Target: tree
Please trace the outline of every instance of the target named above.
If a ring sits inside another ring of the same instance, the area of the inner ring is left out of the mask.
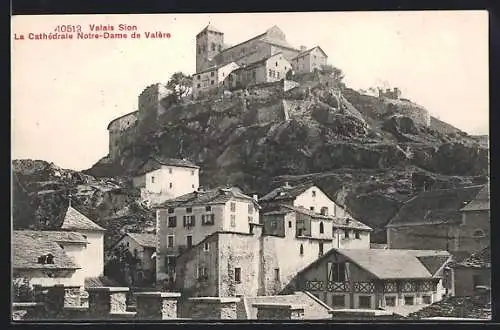
[[[342,70],[332,65],[327,65],[329,64],[321,66],[321,71],[323,74],[327,74],[332,76],[334,80],[338,82],[339,83],[341,83],[344,78],[344,74],[343,74]]]
[[[140,260],[136,254],[132,254],[123,243],[113,249],[110,254],[109,259],[106,265],[105,274],[110,277],[121,283],[128,285],[134,284],[129,282],[128,278],[130,277],[131,273],[135,271],[140,262]]]
[[[167,89],[171,92],[173,96],[173,100],[178,104],[183,98],[187,96],[191,93],[193,80],[191,76],[186,75],[180,71],[173,74],[170,78],[166,85]]]

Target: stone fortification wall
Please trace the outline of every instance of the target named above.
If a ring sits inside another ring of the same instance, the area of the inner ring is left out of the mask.
[[[389,113],[399,114],[410,118],[417,124],[429,127],[431,119],[430,118],[430,113],[425,109],[413,103],[407,101],[395,100],[385,100],[384,104],[385,103],[388,114]]]

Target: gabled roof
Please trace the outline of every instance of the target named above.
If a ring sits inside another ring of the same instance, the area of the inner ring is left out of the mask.
[[[154,208],[177,207],[187,207],[209,205],[220,204],[224,204],[230,200],[235,199],[241,199],[254,202],[257,207],[260,208],[255,200],[251,197],[244,194],[236,187],[232,187],[228,188],[219,188],[203,191],[197,191],[183,195],[173,199],[168,200]]]
[[[334,216],[322,215],[302,207],[296,207],[288,205],[279,205],[279,210],[276,210],[282,214],[291,212],[294,212],[308,216],[315,219],[323,219],[326,221],[331,221],[335,228],[349,228],[368,231],[372,231],[372,228],[354,219],[350,218],[338,217]],[[288,212],[285,210],[289,210]]]
[[[105,231],[105,229],[95,223],[71,206],[68,206],[63,222],[61,229],[66,230],[71,230],[76,231],[80,230],[91,231]]]
[[[316,46],[310,49],[300,53],[292,59],[293,59],[305,56],[310,53],[314,50],[317,49],[326,57],[328,57],[326,53],[324,52],[320,46]]]
[[[237,71],[250,69],[261,65],[265,63],[269,60],[277,56],[282,55],[282,53],[280,52],[254,62],[249,63],[241,66],[232,72],[237,72]]]
[[[169,158],[167,157],[154,156],[150,157],[136,170],[135,175],[138,176],[158,169],[164,166],[181,167],[197,169],[200,167],[190,161],[186,159]]]
[[[470,255],[471,256],[462,261],[456,264],[455,267],[470,268],[491,268],[491,250],[490,246],[487,247]]]
[[[277,188],[260,198],[260,201],[269,202],[274,201],[278,201],[294,199],[303,193],[308,189],[315,186],[314,182],[309,182],[293,186],[285,185]]]
[[[452,224],[461,222],[461,215],[460,211],[464,206],[475,198],[475,197],[484,186],[480,185],[451,189],[435,190],[421,193],[411,199],[404,204],[394,218],[391,219],[387,227],[392,227],[408,225],[421,225],[445,223]]]
[[[42,235],[43,234],[33,235],[33,231],[13,231],[12,240],[13,259],[12,264],[13,269],[29,269],[52,270],[75,270],[80,268],[64,251],[57,243]],[[53,263],[49,264],[43,263],[38,263],[38,258],[50,254],[53,256]]]
[[[375,249],[338,249],[334,248],[305,268],[299,274],[305,273],[315,265],[327,259],[332,255],[336,253],[344,256],[350,261],[374,276],[375,278],[387,280],[392,279],[430,279],[438,276],[438,274],[434,274],[424,265],[420,259],[422,257],[427,257],[427,263],[429,263],[430,258],[434,258],[438,260],[443,260],[445,255],[449,257],[442,263],[446,263],[450,256],[448,251],[423,250]]]
[[[140,233],[129,233],[125,234],[127,235],[137,242],[137,244],[144,247],[155,248],[156,248],[156,235],[154,234]]]
[[[483,187],[478,193],[473,200],[466,205],[466,206],[461,209],[461,211],[471,211],[490,210],[490,197],[489,184]]]
[[[29,236],[33,238],[42,238],[58,243],[67,243],[84,244],[88,243],[87,239],[80,233],[76,232],[64,231],[45,231],[27,230],[23,230],[22,235]]]

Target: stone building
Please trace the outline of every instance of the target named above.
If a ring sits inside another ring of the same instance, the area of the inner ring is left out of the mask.
[[[454,263],[452,267],[453,281],[453,294],[456,296],[473,296],[478,294],[478,289],[482,287],[490,291],[491,286],[491,250],[489,246],[472,254],[471,256],[460,262]]]
[[[113,160],[118,159],[121,151],[125,145],[129,144],[134,141],[137,124],[137,120],[138,110],[119,117],[111,121],[106,129],[109,131],[109,157]]]
[[[238,64],[233,62],[219,66],[216,66],[208,68],[193,75],[193,89],[192,94],[195,99],[202,95],[207,95],[211,93],[217,93],[220,87],[228,84],[227,81],[230,75],[230,73],[239,68]]]
[[[84,288],[85,279],[102,276],[104,269],[104,252],[103,243],[104,229],[93,222],[70,205],[65,214],[62,226],[56,231],[42,231],[24,230],[14,231],[12,240],[14,255],[13,262],[14,278],[25,278],[32,285],[50,286],[56,284],[61,284]]]
[[[237,69],[232,71],[224,85],[225,88],[230,89],[240,89],[255,85],[279,81],[285,78],[288,71],[292,69],[292,65],[286,59],[282,53],[277,53],[261,60],[244,65]]]
[[[443,286],[443,271],[451,257],[449,253],[445,251],[412,250],[368,249],[333,249],[298,273],[289,286],[289,290],[302,290],[309,291],[331,307],[337,309],[375,309],[382,308],[388,310],[402,306],[427,305],[442,299],[445,290]]]
[[[195,191],[164,202],[156,207],[158,244],[157,255],[157,280],[172,279],[175,272],[175,258],[180,254],[198,244],[212,234],[219,231],[249,234],[251,224],[259,222],[259,206],[254,198],[243,194],[237,187],[231,188],[218,188],[205,191]]]
[[[166,158],[158,157],[151,157],[136,170],[133,180],[133,186],[140,189],[141,193],[141,199],[151,202],[153,204],[161,203],[167,200],[198,190],[199,186],[199,166],[185,159]]]
[[[452,189],[444,189],[422,192],[405,203],[395,217],[390,220],[387,226],[387,241],[389,249],[432,249],[445,250],[453,252],[464,252],[472,253],[489,245],[490,235],[489,185],[479,185]]]
[[[316,70],[320,70],[323,66],[327,64],[328,58],[327,54],[318,46],[316,46],[308,50],[302,51],[295,57],[291,61],[293,68],[294,72],[300,73],[304,73],[313,72]]]
[[[134,282],[138,285],[151,284],[155,282],[156,272],[156,236],[155,234],[139,233],[125,233],[120,238],[110,249],[114,249],[115,247],[122,246],[126,248],[130,253],[138,258],[140,262],[134,272],[133,276]]]
[[[400,99],[401,95],[401,91],[396,87],[394,87],[393,90],[387,88],[385,91],[383,89],[379,88],[378,90],[378,94],[379,98],[398,99]]]

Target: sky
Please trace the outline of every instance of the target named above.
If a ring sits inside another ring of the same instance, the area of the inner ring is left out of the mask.
[[[66,168],[80,170],[89,168],[108,153],[108,133],[106,127],[112,119],[137,109],[137,97],[144,88],[153,83],[166,83],[171,75],[178,70],[191,75],[195,70],[195,35],[209,23],[224,33],[225,43],[236,44],[259,34],[276,24],[286,35],[287,42],[297,47],[303,45],[309,48],[318,45],[329,55],[328,62],[344,71],[347,86],[358,90],[385,84],[400,87],[404,96],[425,107],[436,117],[472,134],[489,134],[488,15],[486,11],[423,11],[418,12],[344,12],[232,14],[64,15],[38,16],[14,16],[11,21],[12,83],[11,135],[13,159],[42,159]],[[52,32],[59,25],[80,25],[83,32],[89,32],[90,25],[114,25],[116,30],[119,24],[135,25],[142,39],[28,40],[28,33]],[[171,39],[145,39],[145,31],[170,33]],[[25,40],[15,40],[15,35],[25,34]]]

